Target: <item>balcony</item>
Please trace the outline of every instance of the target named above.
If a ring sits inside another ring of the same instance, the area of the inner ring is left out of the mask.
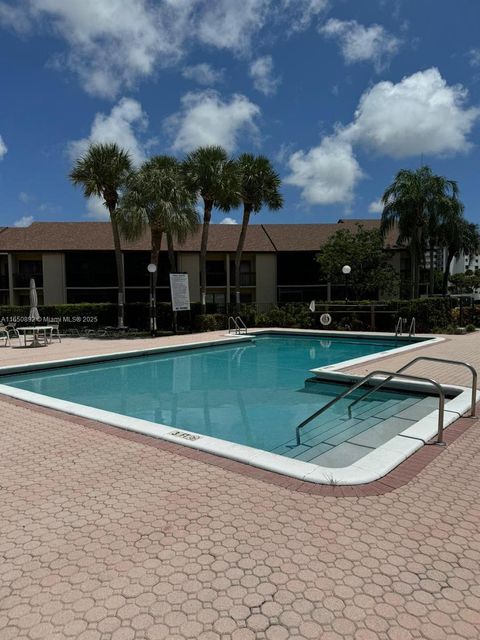
[[[30,280],[32,277],[35,281],[36,288],[43,287],[43,274],[41,273],[24,274],[20,273],[13,273],[13,283],[15,288],[29,288],[30,284]]]

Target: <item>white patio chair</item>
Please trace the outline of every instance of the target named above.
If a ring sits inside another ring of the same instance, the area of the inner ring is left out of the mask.
[[[17,338],[19,342],[20,345],[21,341],[21,337],[19,332],[17,331],[16,326],[14,323],[10,323],[5,326],[6,331],[7,330],[9,337],[10,343],[12,338],[12,337]]]
[[[49,325],[51,328],[48,338],[49,343],[52,343],[54,337],[58,339],[59,342],[61,342],[61,338],[59,330],[59,325],[58,323],[54,323]]]
[[[2,324],[0,324],[0,340],[4,340],[4,346],[8,346],[10,343],[10,336],[8,330],[6,326]]]

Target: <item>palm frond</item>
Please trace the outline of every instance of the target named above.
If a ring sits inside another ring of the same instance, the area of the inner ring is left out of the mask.
[[[257,214],[264,206],[272,210],[279,210],[283,205],[283,198],[280,192],[281,179],[272,166],[270,160],[266,157],[261,155],[255,156],[249,153],[245,153],[239,156],[237,162],[240,178],[240,197],[244,204]]]

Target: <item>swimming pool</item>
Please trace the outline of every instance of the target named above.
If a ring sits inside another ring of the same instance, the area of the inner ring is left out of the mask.
[[[369,355],[398,347],[398,341],[333,338],[323,339],[308,336],[260,335],[253,340],[238,344],[220,345],[85,365],[7,376],[2,383],[40,394],[191,431],[270,451],[289,439],[296,425],[339,392],[339,385],[326,385],[320,392],[310,393],[305,390],[305,382],[311,368],[334,364],[352,358]]]
[[[313,424],[307,429],[300,450],[292,441],[298,424],[344,389],[337,383],[310,384],[311,369],[333,365],[352,359],[371,357],[418,343],[418,339],[375,337],[352,337],[312,334],[263,333],[228,343],[117,358],[113,360],[84,363],[11,373],[0,376],[1,390],[10,389],[13,395],[55,407],[129,428],[141,423],[151,426],[151,435],[170,436],[225,455],[225,447],[237,446],[289,459],[289,464],[326,464],[332,468],[350,464],[377,447],[360,442],[363,433],[383,420],[391,418],[424,400],[426,394],[385,390],[371,396],[351,422],[344,421],[345,404],[337,406],[322,418],[322,423]],[[332,449],[343,445],[344,454],[332,462]],[[395,426],[406,428],[412,423],[408,416]],[[424,413],[433,411],[433,402],[427,400]],[[208,445],[223,440],[223,451]],[[396,433],[394,428],[386,433],[389,439]]]

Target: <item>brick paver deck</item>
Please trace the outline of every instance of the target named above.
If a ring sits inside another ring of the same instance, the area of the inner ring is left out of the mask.
[[[367,497],[328,497],[298,492],[169,451],[71,421],[68,416],[54,415],[0,400],[0,640],[15,639],[146,640],[196,638],[200,640],[317,639],[388,640],[478,638],[480,625],[480,424],[468,429],[407,484],[382,495]],[[118,348],[121,344],[75,340],[30,352],[0,349],[0,360],[69,355]],[[458,337],[428,350],[470,360],[480,368],[479,335]],[[460,372],[450,374],[441,367],[434,372],[442,381],[467,383]]]

